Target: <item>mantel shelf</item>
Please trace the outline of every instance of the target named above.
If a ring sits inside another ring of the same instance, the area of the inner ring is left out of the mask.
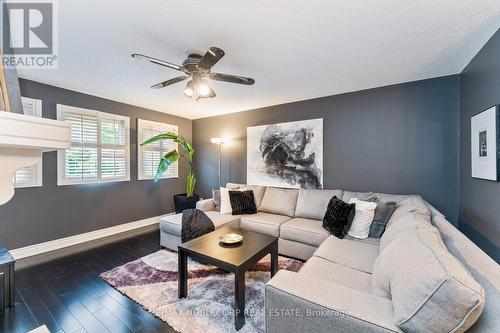
[[[10,200],[14,194],[14,189],[12,185],[12,178],[19,169],[35,164],[42,159],[42,152],[70,148],[71,129],[70,125],[65,122],[0,111],[0,206]]]

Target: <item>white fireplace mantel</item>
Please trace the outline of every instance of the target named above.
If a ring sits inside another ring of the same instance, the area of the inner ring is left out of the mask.
[[[12,185],[12,179],[18,169],[35,164],[41,160],[43,152],[69,148],[70,144],[71,129],[70,124],[60,121],[0,111],[0,206],[10,200],[14,194],[14,189]]]

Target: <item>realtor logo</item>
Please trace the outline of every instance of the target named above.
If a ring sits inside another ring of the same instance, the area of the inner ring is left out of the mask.
[[[2,6],[2,47],[3,63],[5,67],[32,68],[57,68],[57,57],[56,53],[57,49],[57,29],[55,11],[55,0],[33,0],[29,1],[7,0]]]

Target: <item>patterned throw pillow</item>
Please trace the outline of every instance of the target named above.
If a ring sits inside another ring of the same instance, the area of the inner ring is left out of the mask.
[[[323,228],[330,232],[333,235],[339,238],[344,238],[347,234],[351,226],[353,219],[355,215],[355,204],[349,204],[334,196],[329,202],[325,215],[323,219]]]
[[[254,194],[252,190],[239,191],[235,191],[229,190],[229,197],[232,210],[232,215],[253,214],[257,214],[257,207],[256,207]]]

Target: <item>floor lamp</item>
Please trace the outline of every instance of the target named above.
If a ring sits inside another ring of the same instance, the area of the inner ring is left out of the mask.
[[[217,145],[218,155],[218,185],[220,189],[221,183],[221,162],[222,146],[224,143],[224,139],[220,138],[213,138],[212,137],[211,142]]]

